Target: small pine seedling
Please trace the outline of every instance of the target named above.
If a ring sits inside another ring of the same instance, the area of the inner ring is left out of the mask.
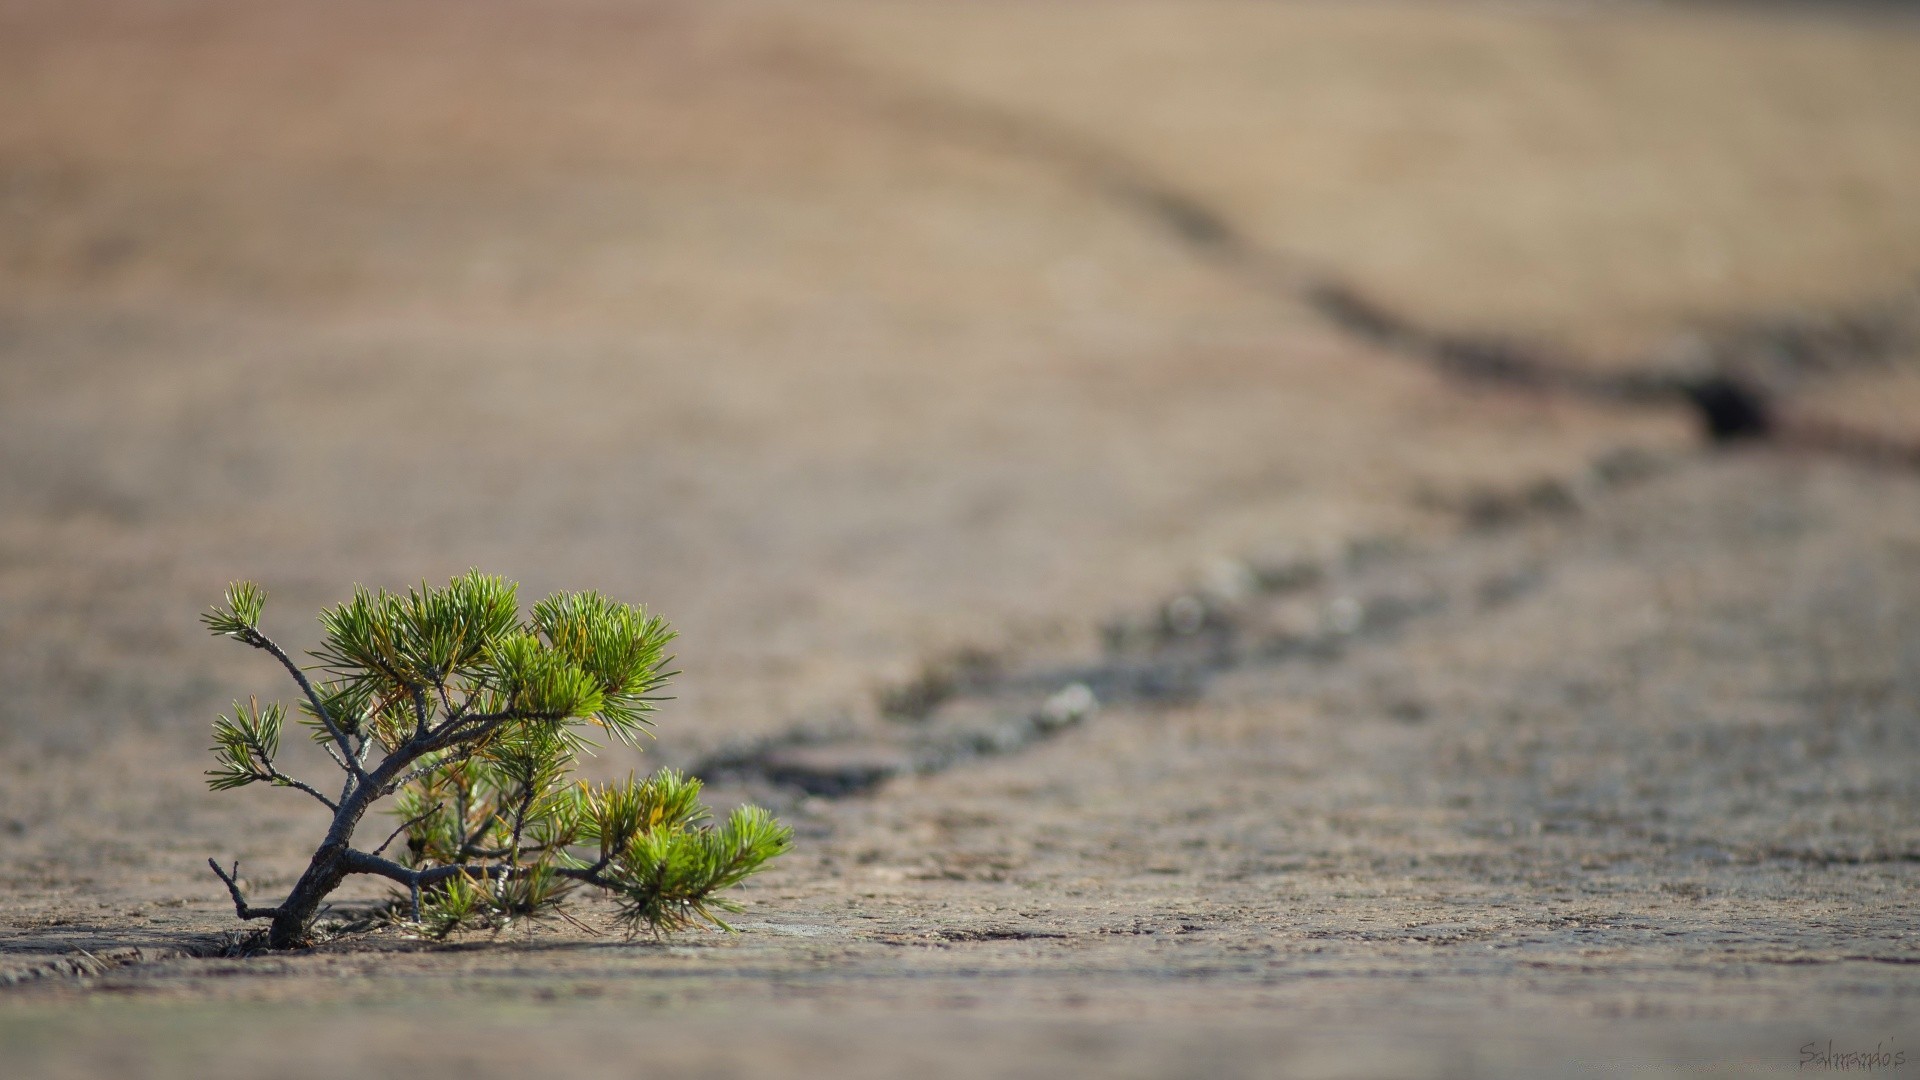
[[[699,799],[700,781],[666,769],[645,780],[599,785],[571,781],[570,770],[597,731],[632,747],[649,731],[673,633],[662,620],[593,592],[554,594],[521,617],[514,583],[476,572],[401,595],[357,589],[351,600],[322,612],[315,681],[258,627],[266,593],[253,582],[237,582],[203,619],[212,632],[269,653],[285,668],[302,693],[298,718],[345,776],[336,797],[282,771],[277,761],[287,709],[251,701],[216,721],[210,787],[221,791],[258,782],[300,790],[328,808],[332,823],[291,893],[274,908],[249,905],[233,871],[210,859],[243,920],[269,919],[268,947],[282,949],[307,945],[323,900],[351,874],[377,875],[405,887],[413,922],[432,936],[551,913],[582,884],[604,890],[618,901],[626,929],[658,933],[709,923],[731,930],[716,912],[741,910],[723,894],[790,847],[792,832],[759,807],[742,807],[716,827]],[[351,843],[365,815],[390,795],[401,824],[377,847],[364,851]],[[404,834],[405,849],[390,860],[382,852]]]

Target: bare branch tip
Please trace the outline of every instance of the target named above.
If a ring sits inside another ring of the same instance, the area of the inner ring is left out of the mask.
[[[243,920],[277,917],[280,913],[280,908],[261,908],[248,905],[237,881],[238,867],[237,859],[231,873],[221,867],[217,861],[210,857],[207,862],[214,872],[226,886],[235,906],[237,917]]]

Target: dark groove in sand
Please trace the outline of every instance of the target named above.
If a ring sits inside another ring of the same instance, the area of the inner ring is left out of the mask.
[[[852,100],[914,130],[930,130],[1049,166],[1146,220],[1185,248],[1265,293],[1305,305],[1346,334],[1428,365],[1452,378],[1621,406],[1689,408],[1712,443],[1763,439],[1786,448],[1829,452],[1860,464],[1920,470],[1920,446],[1782,414],[1779,385],[1885,366],[1920,344],[1920,288],[1889,300],[1822,315],[1774,313],[1721,322],[1695,332],[1686,364],[1648,360],[1628,370],[1600,371],[1547,347],[1495,335],[1466,335],[1435,329],[1382,305],[1326,269],[1255,240],[1217,209],[1112,148],[1062,127],[910,83],[822,51],[786,48],[773,58],[815,82],[844,88]],[[966,655],[928,663],[919,677],[881,692],[882,712],[900,721],[884,733],[840,725],[806,724],[702,758],[689,770],[708,779],[824,798],[862,794],[901,774],[938,772],[968,760],[1018,752],[1076,725],[1088,712],[1057,709],[1058,697],[1079,688],[1100,705],[1158,706],[1194,700],[1214,676],[1243,665],[1337,659],[1351,643],[1392,633],[1405,623],[1447,608],[1458,599],[1438,596],[1387,597],[1362,606],[1353,625],[1250,643],[1234,606],[1187,595],[1163,603],[1146,621],[1146,636],[1109,624],[1107,654],[1093,663],[1009,671],[993,656]],[[1458,509],[1468,532],[1578,511],[1581,494],[1552,483],[1517,493],[1496,493]],[[1620,458],[1589,470],[1600,489],[1633,483],[1672,464]],[[1255,574],[1264,597],[1311,587],[1326,574],[1323,567],[1291,567]],[[1479,583],[1477,602],[1490,609],[1533,586],[1528,574]],[[986,708],[989,720],[946,724],[930,721],[969,703]]]
[[[1778,311],[1704,323],[1683,337],[1672,358],[1648,357],[1625,369],[1606,370],[1543,344],[1500,333],[1464,333],[1437,328],[1382,303],[1332,269],[1298,254],[1268,246],[1239,227],[1228,214],[1126,154],[1080,132],[978,100],[971,100],[851,61],[826,49],[785,46],[770,52],[770,60],[815,83],[844,90],[849,101],[912,131],[935,133],[1046,166],[1143,220],[1194,255],[1267,295],[1303,305],[1344,333],[1462,380],[1613,405],[1685,408],[1695,416],[1705,437],[1716,442],[1762,438],[1879,465],[1920,469],[1920,441],[1904,442],[1828,424],[1803,423],[1780,409],[1790,384],[1880,366],[1920,347],[1920,284],[1891,297],[1825,312]]]
[[[1245,567],[1245,588],[1236,596],[1193,590],[1103,625],[1104,652],[1092,661],[1017,663],[1004,656],[969,652],[928,663],[917,677],[880,692],[880,723],[799,724],[779,733],[711,754],[688,768],[707,781],[746,786],[763,798],[810,796],[831,799],[864,794],[901,775],[938,773],[967,762],[1021,752],[1075,727],[1100,707],[1165,708],[1197,701],[1216,678],[1230,671],[1288,664],[1338,662],[1351,648],[1390,639],[1412,623],[1453,610],[1493,611],[1540,586],[1545,572],[1534,566],[1513,567],[1472,582],[1408,587],[1402,570],[1453,545],[1536,522],[1577,516],[1595,496],[1639,484],[1686,461],[1626,452],[1598,461],[1580,486],[1548,481],[1514,491],[1481,493],[1457,509],[1462,533],[1436,549],[1407,550],[1389,541],[1355,542],[1332,564],[1308,560]],[[1311,627],[1276,627],[1269,608],[1286,602],[1307,603],[1318,615]]]
[[[1051,167],[1145,220],[1182,246],[1268,295],[1303,304],[1347,334],[1428,365],[1453,378],[1624,406],[1690,408],[1714,443],[1763,438],[1788,446],[1828,451],[1865,463],[1920,469],[1920,447],[1782,417],[1771,384],[1885,365],[1920,341],[1920,293],[1825,316],[1773,314],[1732,321],[1697,333],[1689,367],[1647,361],[1630,370],[1609,372],[1588,368],[1542,346],[1490,335],[1464,335],[1429,328],[1376,302],[1328,270],[1254,240],[1222,212],[1113,149],[1065,128],[913,84],[823,52],[785,49],[774,59],[816,82],[844,88],[853,101],[917,131],[931,130]],[[810,723],[710,755],[690,767],[697,776],[777,792],[833,799],[869,792],[899,774],[941,772],[965,761],[1019,752],[1076,725],[1090,710],[1060,708],[1061,695],[1080,693],[1100,705],[1156,707],[1193,700],[1216,675],[1240,666],[1338,658],[1348,647],[1449,607],[1459,599],[1436,595],[1383,597],[1362,605],[1347,626],[1332,609],[1320,633],[1251,639],[1235,605],[1186,595],[1169,600],[1146,619],[1108,625],[1106,655],[1091,663],[1010,670],[995,656],[967,655],[930,662],[915,679],[881,691],[881,711],[898,722],[883,730]],[[1546,489],[1497,494],[1458,509],[1469,531],[1578,511],[1580,494],[1550,483]],[[1324,567],[1287,567],[1255,573],[1261,597],[1311,588],[1326,575]],[[1591,469],[1600,488],[1630,484],[1665,466],[1621,459]],[[1475,602],[1491,609],[1534,584],[1525,574],[1479,583]],[[937,722],[970,706],[987,720]]]

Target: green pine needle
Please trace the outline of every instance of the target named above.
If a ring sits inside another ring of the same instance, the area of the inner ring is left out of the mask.
[[[258,584],[249,581],[231,583],[226,590],[224,606],[217,606],[200,616],[203,622],[215,636],[242,636],[251,631],[255,631],[265,603],[265,592]]]
[[[215,722],[213,751],[218,768],[206,771],[209,787],[215,790],[225,790],[273,778],[285,711],[280,703],[271,703],[262,708],[256,699],[246,704],[235,703],[232,718],[222,714]]]
[[[717,913],[739,909],[725,894],[790,847],[793,834],[764,811],[744,807],[716,828],[700,798],[701,782],[673,770],[596,786],[571,779],[579,755],[595,747],[598,732],[634,748],[648,735],[670,671],[673,631],[661,618],[593,592],[555,593],[521,617],[515,584],[474,570],[437,589],[424,583],[401,594],[357,588],[349,600],[321,612],[322,644],[313,652],[315,682],[258,629],[265,593],[251,582],[238,582],[203,620],[211,631],[271,652],[287,667],[304,693],[296,717],[347,775],[338,801],[280,771],[276,762],[287,709],[251,702],[216,720],[209,786],[220,791],[260,781],[301,789],[334,810],[336,824],[357,825],[368,806],[391,793],[400,824],[388,842],[405,841],[390,863],[362,851],[354,872],[383,873],[418,891],[419,931],[433,937],[555,913],[572,891],[589,884],[613,894],[628,929],[664,932],[706,923],[727,928]],[[302,897],[297,894],[266,915],[311,911],[320,897]]]

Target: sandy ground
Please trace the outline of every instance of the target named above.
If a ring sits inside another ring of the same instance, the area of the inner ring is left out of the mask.
[[[1920,266],[1920,25],[1893,10],[1418,3],[66,4],[0,4],[0,838],[0,1047],[21,1075],[647,1074],[1690,1075],[1800,1070],[1804,1047],[1917,1052],[1913,933],[1920,840],[1920,491],[1913,470],[1789,445],[1705,448],[1686,410],[1461,382],[1405,350],[1355,336],[1300,301],[1298,282],[1341,280],[1426,327],[1536,342],[1596,368],[1681,370],[1731,324],[1809,325],[1910,304]],[[269,587],[268,625],[293,647],[314,644],[312,612],[358,582],[394,587],[478,565],[545,591],[589,586],[648,603],[679,627],[681,678],[651,759],[603,758],[595,769],[701,765],[723,799],[767,800],[800,829],[798,849],[745,893],[744,933],[628,943],[561,926],[432,949],[381,930],[287,957],[212,956],[234,920],[204,857],[239,858],[259,896],[287,887],[320,825],[293,792],[203,790],[205,725],[234,696],[283,692],[259,658],[201,636],[194,616],[237,576]],[[1896,441],[1920,439],[1917,353],[1897,342],[1840,365],[1793,360],[1784,403],[1799,416]],[[1102,705],[1075,725],[1036,725],[1043,701],[1081,683]],[[1281,285],[1209,250],[1209,222],[1226,222]]]

